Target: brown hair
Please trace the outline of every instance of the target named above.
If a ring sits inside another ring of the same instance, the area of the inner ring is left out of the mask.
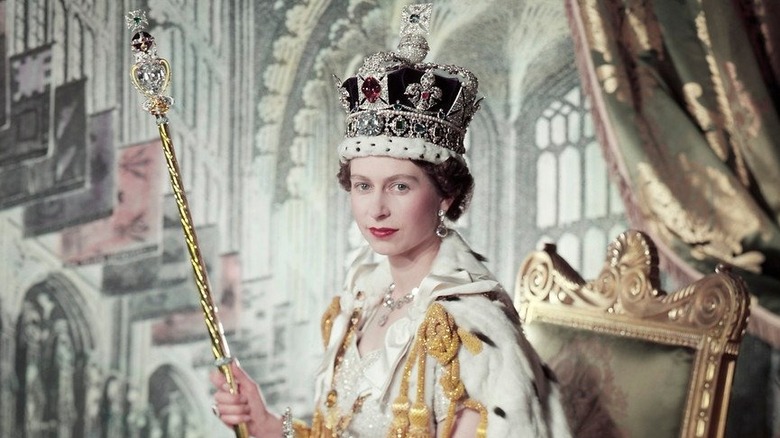
[[[410,160],[426,173],[439,194],[446,199],[453,199],[450,207],[445,214],[448,219],[456,221],[465,211],[470,201],[474,186],[473,178],[465,164],[453,157],[437,165],[423,160]],[[351,188],[351,178],[349,162],[341,162],[337,176],[338,180],[343,189],[349,192]]]

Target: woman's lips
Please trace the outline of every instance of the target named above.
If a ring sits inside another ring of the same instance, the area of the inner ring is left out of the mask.
[[[389,228],[378,228],[372,227],[368,229],[372,235],[378,238],[386,238],[390,236],[395,233],[399,229]]]

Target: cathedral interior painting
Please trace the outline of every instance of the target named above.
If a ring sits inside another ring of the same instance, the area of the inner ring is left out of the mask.
[[[399,45],[399,24],[412,0],[0,0],[0,437],[236,437],[212,411],[216,349],[204,317],[203,278],[208,285],[230,353],[260,386],[269,409],[312,421],[317,370],[323,360],[322,314],[346,283],[347,268],[362,256],[363,237],[350,212],[350,195],[340,186],[337,148],[345,134],[342,82],[356,73],[367,56]],[[452,227],[480,255],[529,325],[529,340],[558,373],[570,403],[563,402],[574,437],[626,436],[669,436],[780,437],[780,145],[780,5],[771,0],[433,0],[427,61],[468,67],[479,80],[479,107],[462,139],[474,185],[470,206]],[[132,11],[143,11],[143,22],[169,75],[165,116],[151,116],[137,85],[164,70],[140,70]],[[674,415],[641,423],[633,400],[662,398],[671,412],[713,419],[690,424]],[[599,316],[547,333],[538,323],[554,323],[560,303],[582,308],[599,307]],[[722,354],[722,392],[711,392],[710,377],[697,376],[699,360],[714,362]],[[648,318],[656,319],[636,331],[649,335],[628,341],[614,319]],[[569,330],[577,324],[620,338],[606,346]],[[717,397],[719,412],[685,401],[697,391]],[[550,267],[551,292],[539,299],[538,265]],[[677,332],[664,347],[648,346],[661,326]],[[601,306],[611,283],[631,291]],[[642,265],[636,277],[615,270],[624,265]],[[638,308],[639,292],[661,303]],[[173,146],[178,168],[172,171],[165,144]],[[644,378],[667,382],[640,388],[633,383]],[[702,347],[717,338],[724,342],[721,352]],[[704,290],[712,277],[724,294]]]

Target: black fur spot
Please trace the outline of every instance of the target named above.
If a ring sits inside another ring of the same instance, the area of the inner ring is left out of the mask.
[[[500,417],[505,418],[506,418],[506,414],[504,410],[499,407],[495,407],[494,409],[494,413]]]
[[[478,331],[476,331],[472,333],[482,341],[492,347],[496,347],[496,344],[486,335],[485,334]]]
[[[486,262],[487,260],[487,258],[480,254],[472,250],[471,249],[471,253],[478,261],[482,262]]]
[[[462,299],[458,296],[446,296],[442,298],[442,300],[447,301],[459,301]]]
[[[542,364],[542,367],[545,377],[549,380],[553,382],[558,383],[557,377],[556,376],[552,369],[546,364]]]

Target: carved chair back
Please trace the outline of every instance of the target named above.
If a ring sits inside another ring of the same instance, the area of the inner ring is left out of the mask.
[[[641,232],[629,230],[609,244],[603,269],[595,280],[585,281],[550,245],[527,256],[518,273],[515,291],[515,304],[523,319],[526,336],[556,375],[564,398],[564,407],[576,437],[721,437],[723,433],[735,363],[749,313],[749,299],[746,286],[740,278],[723,267],[691,284],[671,293],[662,292],[659,285],[657,252],[650,238]]]

